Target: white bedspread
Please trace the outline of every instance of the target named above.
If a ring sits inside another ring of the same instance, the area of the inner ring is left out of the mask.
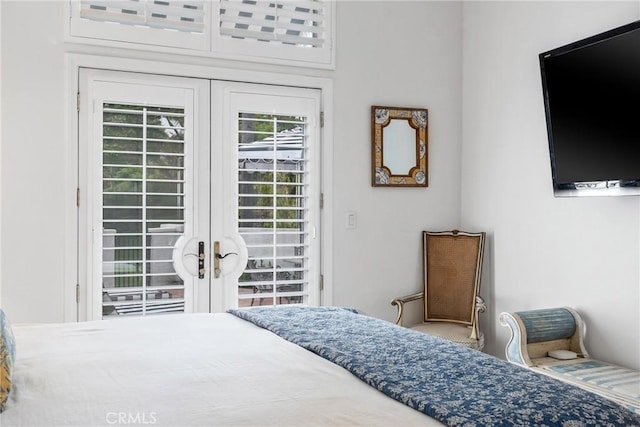
[[[0,426],[82,426],[107,425],[238,426],[383,426],[440,425],[437,421],[388,397],[364,383],[342,368],[267,331],[229,314],[192,314],[188,315],[167,315],[78,323],[35,325],[13,325],[17,347],[13,389],[5,412],[0,415]]]

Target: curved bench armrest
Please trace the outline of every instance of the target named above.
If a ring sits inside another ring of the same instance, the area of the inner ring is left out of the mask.
[[[510,328],[511,336],[508,342],[505,350],[505,354],[508,361],[522,366],[529,367],[534,366],[528,355],[526,329],[518,315],[512,312],[502,312],[499,316],[500,325]]]

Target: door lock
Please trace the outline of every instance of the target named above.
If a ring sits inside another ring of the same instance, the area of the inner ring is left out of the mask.
[[[221,274],[220,261],[230,255],[239,255],[235,252],[231,252],[224,254],[224,255],[220,253],[220,241],[214,241],[213,248],[214,257],[213,255],[214,270],[214,277],[219,278]]]
[[[204,250],[205,249],[204,242],[200,241],[198,243],[198,253],[192,252],[182,252],[182,258],[193,257],[198,259],[198,279],[203,279],[206,272],[206,262],[205,264],[206,256]],[[174,268],[176,268],[176,272],[181,278],[187,275],[191,276],[196,274],[192,267],[185,267],[183,263],[176,264],[174,261]],[[187,243],[180,243],[185,237],[181,236],[176,243],[177,247],[174,247],[174,258],[175,256],[175,250],[183,251],[185,246],[190,246],[195,237],[184,241]],[[183,275],[177,270],[179,269],[183,270]]]
[[[205,249],[204,242],[199,240],[198,245],[198,277],[199,279],[203,279],[205,275]]]

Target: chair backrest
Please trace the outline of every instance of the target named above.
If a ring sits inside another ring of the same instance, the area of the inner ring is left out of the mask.
[[[424,321],[444,321],[460,323],[475,327],[476,319],[476,298],[479,292],[481,278],[485,236],[485,232],[473,233],[454,230],[437,232],[423,231],[424,277],[425,294],[424,303]]]

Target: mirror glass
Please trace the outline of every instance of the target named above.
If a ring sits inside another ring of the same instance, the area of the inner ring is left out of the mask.
[[[412,167],[416,166],[415,130],[410,125],[408,120],[390,120],[388,125],[383,128],[383,149],[382,158],[384,167],[388,168],[391,175],[407,175]]]

